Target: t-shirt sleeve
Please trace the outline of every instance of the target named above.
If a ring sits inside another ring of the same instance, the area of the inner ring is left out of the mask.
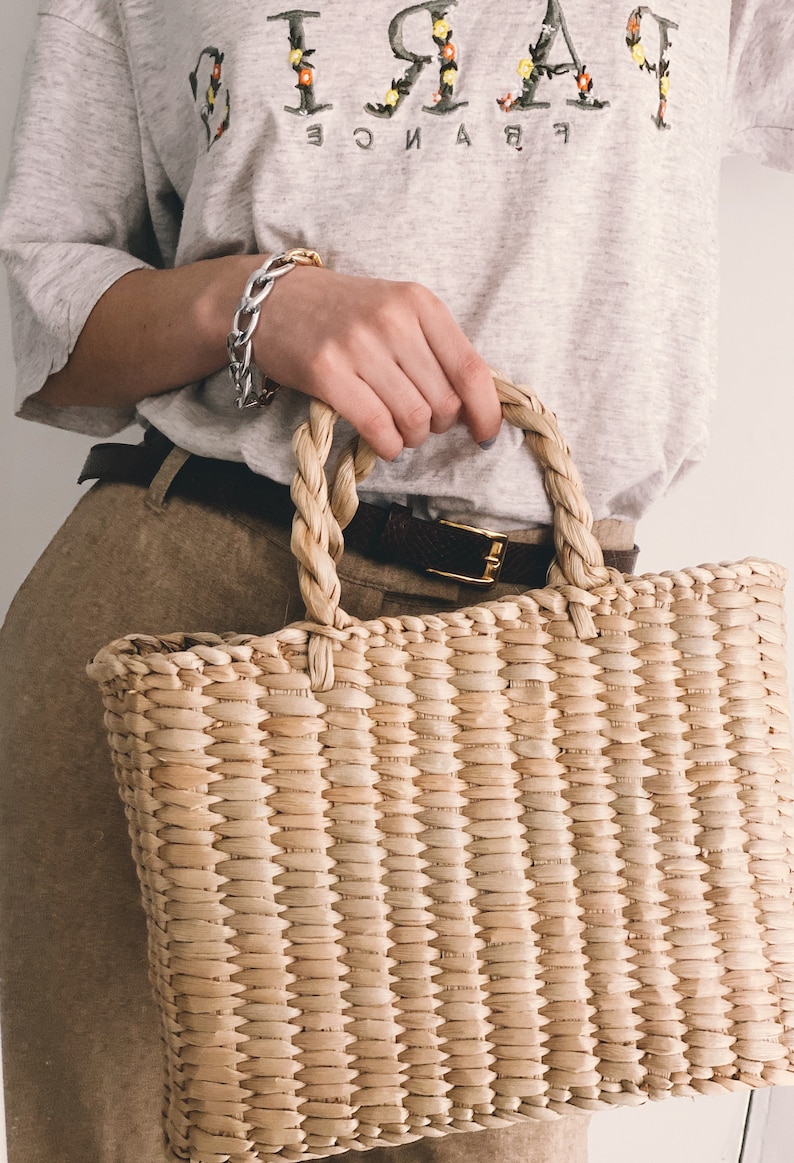
[[[51,10],[70,6],[49,4],[38,20],[37,34],[27,60],[10,170],[0,214],[0,255],[7,268],[17,378],[16,415],[72,430],[102,436],[118,432],[134,419],[134,410],[86,407],[53,408],[35,397],[49,375],[65,366],[89,314],[102,294],[126,272],[158,264],[150,222],[135,99],[126,54],[116,30],[102,23],[101,13],[112,8],[100,1],[95,5],[71,5],[92,17],[77,23]]]
[[[746,154],[773,168],[794,171],[794,0],[732,0],[729,62],[727,82],[724,150],[725,154]]]

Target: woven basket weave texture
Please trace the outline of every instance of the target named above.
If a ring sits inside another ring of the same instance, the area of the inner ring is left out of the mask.
[[[435,1135],[661,1098],[794,1083],[794,839],[781,568],[758,560],[627,579],[588,560],[586,504],[557,550],[563,576],[544,589],[446,614],[355,623],[340,610],[332,582],[346,513],[315,475],[301,519],[319,548],[306,588],[310,620],[272,635],[129,637],[101,652],[89,671],[102,684],[108,728],[147,914],[152,978],[161,1009],[167,1073],[166,1123],[172,1159],[203,1163],[296,1161]],[[538,403],[499,379],[526,428],[550,422]],[[330,444],[317,413],[307,433],[321,464]],[[352,481],[367,458],[360,450],[347,460]],[[317,466],[298,452],[305,482]]]

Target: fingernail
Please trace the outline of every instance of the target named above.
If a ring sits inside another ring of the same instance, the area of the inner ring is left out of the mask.
[[[497,441],[497,437],[495,436],[480,443],[479,446],[482,450],[487,451],[494,447]]]
[[[399,455],[392,460],[391,464],[398,464],[404,461],[405,457],[405,453],[403,450]]]

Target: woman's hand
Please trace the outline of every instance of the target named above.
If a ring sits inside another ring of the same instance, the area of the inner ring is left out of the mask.
[[[490,441],[498,433],[503,415],[488,367],[472,346],[442,302],[421,284],[347,275],[326,269],[299,266],[279,280],[264,305],[253,341],[254,361],[272,380],[328,403],[357,429],[381,458],[393,461],[405,447],[418,447],[432,433],[443,433],[461,418],[478,444]]]

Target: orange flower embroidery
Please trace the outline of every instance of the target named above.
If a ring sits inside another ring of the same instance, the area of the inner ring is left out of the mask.
[[[628,19],[627,30],[631,36],[639,35],[641,26],[638,16],[633,15]]]
[[[588,93],[592,87],[592,77],[586,72],[582,72],[577,75],[577,85],[579,90],[584,93]]]
[[[456,53],[455,45],[451,43],[447,43],[442,50],[443,56],[446,60],[454,60]]]
[[[310,69],[305,68],[300,71],[298,81],[299,85],[306,87],[310,86],[313,81],[313,75]]]

